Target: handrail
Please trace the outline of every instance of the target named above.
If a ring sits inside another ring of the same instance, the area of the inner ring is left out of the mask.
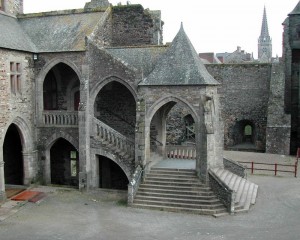
[[[221,202],[226,206],[229,213],[232,214],[234,213],[235,209],[235,202],[236,192],[230,188],[227,184],[220,180],[220,178],[211,170],[208,171],[209,175],[209,180],[210,186],[213,191],[218,197]]]
[[[297,177],[297,172],[298,164],[296,160],[295,163],[296,164],[285,164],[271,163],[253,162],[255,161],[250,162],[246,162],[238,161],[239,163],[244,164],[242,163],[251,164],[251,167],[245,166],[246,169],[251,169],[251,174],[254,174],[254,170],[260,170],[274,172],[274,175],[277,176],[277,173],[280,172],[294,173],[294,177]],[[255,163],[257,165],[274,166],[274,169],[262,168],[256,168],[254,167]],[[291,170],[282,170],[278,169],[278,166],[288,167],[292,167],[295,169]]]

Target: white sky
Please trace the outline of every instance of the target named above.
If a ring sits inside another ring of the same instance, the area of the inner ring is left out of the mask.
[[[182,1],[176,0],[131,0],[131,4],[138,3],[151,10],[161,10],[162,14],[162,19],[165,23],[164,28],[164,42],[170,42],[174,38],[180,27],[180,22],[183,22],[184,28],[191,41],[198,52],[233,52],[239,46],[248,53],[254,53],[254,57],[257,58],[257,41],[260,34],[264,5],[266,6],[269,31],[273,45],[273,56],[281,56],[282,52],[282,34],[283,30],[282,23],[297,4],[299,0],[186,0]],[[67,9],[82,8],[87,0],[24,0],[24,12],[27,13]],[[114,5],[120,2],[126,5],[126,0],[108,0]]]

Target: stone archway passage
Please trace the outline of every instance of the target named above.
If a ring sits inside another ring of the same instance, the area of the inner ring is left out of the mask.
[[[127,177],[123,170],[122,170],[120,166],[113,161],[106,157],[102,156],[98,156],[99,160],[99,186],[100,188],[111,189],[126,190],[129,182]]]
[[[5,178],[5,182],[6,184],[17,185],[23,185],[24,181],[24,165],[22,151],[22,145],[18,129],[16,125],[15,124],[11,124],[7,131],[4,141],[3,148],[3,156],[5,164],[4,166]]]
[[[74,186],[78,186],[79,182],[78,183],[79,161],[79,157],[78,152],[73,145],[66,140],[61,138],[55,142],[50,151],[51,179],[51,184],[65,185]]]

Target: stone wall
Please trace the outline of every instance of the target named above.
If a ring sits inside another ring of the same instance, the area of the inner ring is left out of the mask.
[[[221,83],[221,85],[218,89],[220,96],[220,102],[222,110],[222,115],[224,122],[224,144],[225,150],[233,146],[242,143],[241,131],[243,131],[242,127],[240,123],[247,122],[253,125],[253,142],[257,149],[261,151],[265,151],[268,101],[269,97],[271,64],[232,64],[216,65],[211,64],[206,65],[207,69],[213,77]]]
[[[299,78],[300,56],[300,19],[300,15],[296,14],[293,14],[288,17],[284,23],[283,46],[283,57],[285,65],[285,109],[287,113],[291,113],[291,137],[290,154],[296,154],[296,151],[300,144],[300,133],[299,129],[300,119],[300,113],[299,106],[300,108],[299,95]]]
[[[267,132],[266,130],[266,152],[270,153],[288,155],[290,151],[290,141],[291,119],[291,115],[285,113],[284,108],[284,94],[285,80],[284,76],[283,64],[272,64],[271,78],[270,89],[268,107]]]
[[[154,20],[149,12],[140,5],[122,5],[118,6],[114,6],[112,9],[112,24],[113,22],[112,31],[112,46],[134,46],[141,45],[152,44],[153,38],[154,33],[156,32],[154,26]]]
[[[34,125],[35,121],[34,116],[34,100],[35,100],[32,89],[35,89],[33,70],[33,64],[32,55],[28,53],[24,53],[0,49],[0,114],[1,112],[0,121],[0,165],[1,165],[3,158],[2,148],[6,132],[8,128],[12,123],[16,125],[22,142],[22,147],[24,166],[24,184],[28,184],[35,180],[37,168],[37,164],[34,151],[35,134]]]
[[[195,139],[186,139],[186,126],[184,117],[192,113],[189,110],[181,104],[176,104],[170,111],[167,118],[166,123],[167,124],[166,129],[166,135],[167,133],[166,139],[167,145],[180,145],[184,143],[188,140],[191,140],[193,143]]]
[[[0,48],[0,110],[1,114],[0,119],[0,140],[4,138],[3,134],[11,121],[13,121],[15,117],[20,116],[28,123],[31,131],[34,122],[33,115],[33,99],[34,101],[32,89],[34,89],[33,72],[33,62],[31,54],[22,53],[18,52],[2,50]],[[10,71],[10,63],[20,63],[19,75],[20,72],[20,91],[12,92],[11,77],[15,71]]]
[[[20,13],[23,13],[23,0],[5,0],[3,1],[4,3],[2,7],[6,13],[13,15],[16,15]]]

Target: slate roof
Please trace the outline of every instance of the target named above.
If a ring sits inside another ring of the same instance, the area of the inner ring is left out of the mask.
[[[33,52],[35,52],[36,49],[33,43],[26,33],[23,30],[19,24],[17,18],[10,16],[0,12],[0,46],[1,48],[5,48],[24,51]]]
[[[20,27],[24,29],[24,30],[33,42],[37,49],[37,52],[51,52],[74,51],[85,51],[85,36],[90,35],[100,20],[104,12],[89,12],[75,13],[75,14],[70,11],[70,14],[53,14],[53,15],[45,13],[45,17],[41,12],[41,16],[33,14],[32,17],[29,15],[24,15],[24,17],[19,18]]]
[[[142,81],[139,85],[206,85],[218,85],[219,83],[209,74],[204,65],[201,61],[197,53],[191,43],[184,30],[182,24],[178,33],[174,39],[170,47],[166,52],[159,60],[159,62],[149,76]]]
[[[132,66],[138,70],[143,73],[144,76],[148,76],[152,71],[154,68],[157,61],[160,57],[162,54],[166,52],[167,48],[166,46],[147,46],[143,47],[139,47],[111,48],[107,48],[106,51],[115,58],[119,59]]]
[[[289,15],[293,15],[300,14],[300,1],[298,1],[298,3],[291,13],[289,13]]]

